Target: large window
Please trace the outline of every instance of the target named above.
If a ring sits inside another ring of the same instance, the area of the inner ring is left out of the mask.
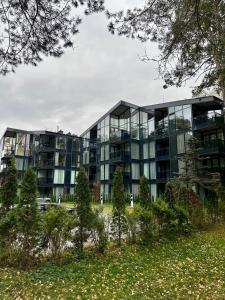
[[[185,143],[184,134],[182,133],[183,134],[178,134],[177,137],[177,153],[180,154],[185,153]]]
[[[63,170],[54,170],[54,184],[64,184],[65,171]]]
[[[100,122],[99,122],[97,126],[98,132],[98,138],[99,138],[101,143],[104,142],[108,141],[109,139],[110,128],[109,125],[109,116],[107,116],[107,117]]]
[[[54,194],[57,200],[58,200],[60,196],[61,198],[64,192],[64,188],[62,187],[55,187],[53,191]]]
[[[149,154],[150,158],[155,158],[155,141],[151,141],[149,144],[149,150],[150,156]]]
[[[57,152],[55,154],[55,166],[57,166],[64,167],[65,165],[66,157],[65,153]]]
[[[17,133],[16,146],[16,155],[23,156],[25,155],[26,145],[26,134],[21,133]]]
[[[147,139],[148,137],[148,113],[140,111],[140,127],[142,136],[140,136],[144,139]]]
[[[83,153],[83,164],[89,164],[89,151],[87,150],[86,149]]]
[[[58,136],[56,139],[56,148],[58,149],[62,149],[62,150],[66,149],[66,139],[67,138]]]
[[[143,157],[144,159],[148,159],[149,157],[149,153],[148,152],[149,148],[149,144],[148,143],[144,143],[143,146]]]
[[[154,180],[155,178],[156,180],[156,163],[154,162],[150,162],[150,178]]]
[[[150,137],[154,136],[155,130],[155,120],[156,119],[152,118],[148,120],[148,133],[149,137]]]
[[[132,184],[132,193],[136,199],[137,196],[138,198],[139,192],[139,185],[137,184]]]
[[[80,149],[80,143],[78,138],[74,138],[72,142],[72,150],[75,151],[79,151]]]
[[[101,145],[101,161],[109,160],[109,144],[105,144],[107,145]]]
[[[109,164],[104,164],[106,165],[101,165],[100,172],[101,172],[100,177],[101,180],[109,180]]]
[[[131,131],[132,139],[140,140],[139,139],[139,111],[137,111],[132,115],[131,120]]]
[[[176,130],[190,129],[192,125],[192,114],[191,105],[179,105],[181,106],[171,107],[169,109],[170,129],[171,130],[177,129]]]
[[[76,184],[76,180],[77,174],[78,172],[74,170],[72,170],[71,173],[71,183],[72,185]]]
[[[144,176],[149,179],[149,163],[144,163]]]
[[[151,184],[151,196],[155,199],[157,196],[157,188],[156,184]]]
[[[131,143],[131,158],[134,159],[139,159],[139,144],[133,143]]]
[[[16,158],[16,166],[19,171],[22,171],[23,170],[24,160],[23,158]]]
[[[135,180],[139,180],[140,176],[140,165],[137,163],[132,163],[132,179]]]
[[[78,152],[73,151],[72,154],[72,159],[71,160],[73,161],[71,161],[73,168],[75,166],[76,167],[80,167],[80,156]]]

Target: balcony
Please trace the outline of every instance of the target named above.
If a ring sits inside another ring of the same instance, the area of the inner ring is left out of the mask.
[[[168,138],[168,128],[166,127],[158,127],[157,129],[156,127],[155,134],[156,139],[163,139]]]
[[[130,172],[124,172],[126,171],[122,172],[123,179],[124,183],[126,181],[130,181],[131,180],[131,176]],[[110,173],[110,180],[113,180],[114,174],[115,173]]]
[[[4,151],[1,159],[3,160],[7,160],[12,158],[15,154],[15,151],[13,150],[7,150],[5,151]]]
[[[203,130],[207,128],[214,129],[212,128],[223,127],[224,125],[224,115],[216,114],[213,116],[209,116],[205,114],[204,115],[200,115],[194,118],[194,122],[193,124],[194,130]]]
[[[42,169],[49,169],[54,167],[54,160],[50,159],[46,160],[40,160],[37,164],[37,168]]]
[[[125,142],[130,139],[130,133],[128,131],[124,130],[119,130],[115,132],[111,132],[110,137],[111,143],[121,143]]]
[[[99,142],[95,141],[96,142],[91,141],[89,144],[90,149],[97,149]]]
[[[92,165],[96,165],[98,161],[97,159],[97,155],[96,157],[90,157],[90,159],[89,164]]]
[[[97,182],[98,180],[97,181],[97,176],[94,174],[90,174],[89,177],[89,181],[92,182]]]
[[[39,187],[51,187],[53,183],[53,178],[48,178],[44,177],[42,178],[38,178],[37,183]]]
[[[159,160],[168,160],[169,158],[169,148],[162,148],[157,150],[156,151],[156,159]]]
[[[222,140],[215,140],[207,143],[203,143],[200,148],[199,150],[199,154],[202,155],[206,155],[221,154],[225,154],[225,142]]]
[[[110,154],[110,158],[112,162],[121,162],[130,160],[130,152],[128,151],[119,151],[111,153]]]
[[[160,181],[165,181],[169,180],[170,176],[170,171],[168,170],[165,170],[157,172],[157,180]]]
[[[54,144],[48,143],[41,143],[39,146],[39,152],[51,152],[55,151],[55,147]]]

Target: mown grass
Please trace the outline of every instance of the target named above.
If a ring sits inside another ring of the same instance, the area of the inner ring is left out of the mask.
[[[112,207],[113,209],[112,203],[104,203],[104,205],[102,206],[101,205],[96,203],[92,203],[92,208],[94,208],[94,209],[102,207],[105,214],[112,214]],[[68,202],[62,202],[61,205],[62,206],[66,208],[72,208],[74,207],[74,203]],[[130,206],[127,206],[127,209],[130,209]]]
[[[48,263],[28,272],[21,272],[11,269],[0,269],[0,291],[1,299],[106,299],[133,299],[137,300],[148,299],[225,299],[225,230],[223,226],[209,231],[196,234],[191,237],[181,238],[174,241],[164,241],[149,247],[133,246],[125,246],[121,250],[116,248],[112,249],[104,256],[97,257],[90,253],[85,260],[79,261],[74,260],[61,266]]]
[[[106,203],[101,207],[103,207],[103,212],[106,214],[111,214],[112,212],[112,204],[110,203]],[[62,202],[61,205],[62,206],[66,208],[74,208],[74,203],[68,202]],[[98,208],[102,206],[100,204],[98,204],[92,203],[92,208]]]

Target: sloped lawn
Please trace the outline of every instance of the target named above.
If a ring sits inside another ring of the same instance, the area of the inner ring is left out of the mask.
[[[225,299],[225,230],[221,227],[210,231],[194,235],[194,236],[173,241],[160,243],[148,248],[135,246],[124,247],[121,251],[117,249],[112,250],[105,257],[97,257],[89,254],[87,258],[80,262],[69,263],[61,267],[50,264],[46,264],[38,269],[27,272],[21,272],[9,269],[0,269],[0,299],[96,299],[104,299],[108,300],[115,299],[133,299],[137,300],[148,299]]]

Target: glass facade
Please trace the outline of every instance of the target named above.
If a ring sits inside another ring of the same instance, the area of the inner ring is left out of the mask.
[[[141,107],[122,101],[111,110],[79,137],[69,134],[45,132],[28,132],[20,130],[7,130],[1,141],[1,174],[3,174],[9,158],[13,155],[16,159],[16,164],[21,176],[30,164],[38,174],[39,195],[60,195],[73,192],[76,181],[77,172],[81,166],[85,168],[91,188],[95,182],[100,182],[102,195],[106,200],[112,196],[112,187],[113,175],[117,166],[121,166],[124,186],[127,192],[137,196],[139,192],[139,182],[141,176],[145,176],[149,181],[151,192],[153,198],[163,191],[166,183],[169,179],[182,173],[184,167],[182,157],[188,149],[188,141],[193,136],[200,140],[201,155],[206,155],[202,163],[202,167],[223,172],[225,177],[225,155],[223,102],[216,98],[203,97],[201,100],[197,99],[178,101]]]

